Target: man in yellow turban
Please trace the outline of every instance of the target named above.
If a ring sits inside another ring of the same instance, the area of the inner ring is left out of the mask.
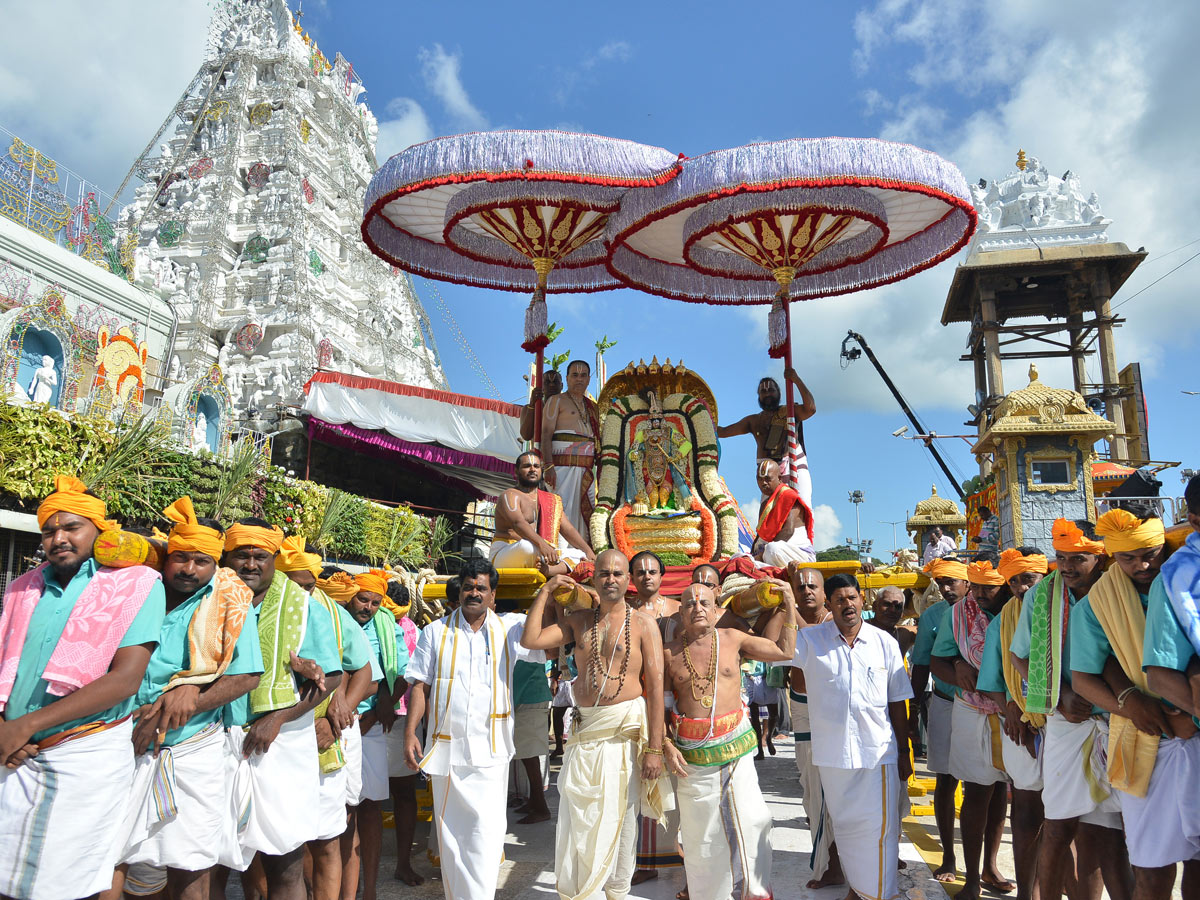
[[[941,863],[934,874],[938,881],[949,883],[955,880],[954,826],[955,818],[955,798],[958,782],[951,773],[949,763],[954,686],[933,673],[933,687],[927,709],[927,767],[936,777],[934,808],[943,850]],[[943,599],[931,605],[921,614],[910,660],[912,667],[911,676],[914,696],[919,703],[924,696],[931,672],[932,652],[939,633],[943,627],[948,627],[950,609],[968,592],[967,564],[952,556],[938,556],[929,559],[923,570],[937,583]]]
[[[408,686],[403,677],[407,667],[409,655],[403,632],[394,615],[381,607],[387,595],[388,573],[377,568],[353,576],[357,591],[347,604],[347,610],[366,636],[371,649],[373,663],[382,674],[376,693],[358,704],[359,726],[362,743],[362,775],[360,792],[344,840],[352,840],[356,830],[359,838],[364,894],[374,895],[382,847],[382,812],[380,804],[390,795],[388,751],[388,736],[396,721],[395,704]]]
[[[1187,817],[1170,811],[1193,803],[1194,772],[1200,760],[1200,741],[1194,722],[1150,691],[1143,669],[1149,595],[1165,557],[1165,529],[1155,510],[1145,505],[1130,503],[1124,508],[1109,510],[1098,519],[1096,528],[1114,562],[1074,611],[1069,624],[1073,683],[1078,691],[1109,714],[1108,775],[1121,809],[1126,842],[1134,873],[1136,897],[1169,897],[1175,878],[1175,864],[1184,861],[1200,871],[1194,831],[1183,824]]]
[[[1041,897],[1060,895],[1073,840],[1076,848],[1078,880],[1095,879],[1101,871],[1110,896],[1127,896],[1124,880],[1129,877],[1119,803],[1109,787],[1107,776],[1092,748],[1107,738],[1101,709],[1073,690],[1071,646],[1065,635],[1068,621],[1104,572],[1105,547],[1089,520],[1055,519],[1051,531],[1057,569],[1026,595],[1009,651],[1013,664],[1026,680],[1026,712],[1047,716],[1043,744],[1043,801],[1045,817],[1037,864],[1037,881]]]
[[[361,701],[374,695],[376,682],[380,676],[373,671],[371,649],[363,630],[331,592],[343,601],[347,598],[337,588],[343,581],[322,578],[322,556],[298,535],[283,539],[276,566],[324,607],[334,632],[344,674],[342,683],[314,711],[320,767],[319,786],[319,835],[307,843],[313,862],[312,884],[315,897],[333,897],[340,893],[345,865],[347,880],[357,882],[358,857],[346,843],[348,808],[356,805],[361,791],[362,743],[358,729],[356,708]],[[358,591],[349,574],[338,573],[352,588],[349,597]]]
[[[232,742],[240,750],[242,770],[235,783],[249,785],[255,802],[249,805],[249,819],[239,833],[241,859],[233,862],[237,868],[246,869],[256,853],[261,854],[270,894],[286,897],[302,883],[304,843],[319,838],[320,820],[312,812],[319,807],[319,761],[313,710],[342,682],[342,664],[331,619],[326,609],[275,566],[285,534],[262,519],[246,518],[230,526],[225,533],[224,561],[255,595],[248,615],[256,620],[264,672],[254,689],[225,708]]]
[[[1017,887],[998,872],[998,853],[1007,812],[1008,780],[1002,768],[999,719],[1002,708],[991,698],[978,692],[976,682],[982,662],[987,629],[1009,598],[1004,579],[996,568],[1000,559],[995,551],[985,550],[976,554],[966,569],[969,591],[952,606],[937,635],[930,660],[933,673],[953,687],[949,765],[952,776],[963,783],[964,797],[959,818],[964,854],[964,874],[963,900],[977,900],[982,884],[1002,893],[1009,893]],[[939,586],[953,574],[945,572],[946,560],[936,560],[930,565],[940,576]]]
[[[113,873],[112,832],[98,823],[120,823],[131,787],[134,763],[129,714],[163,622],[166,602],[159,574],[145,566],[99,567],[91,552],[99,532],[117,527],[108,520],[104,502],[73,476],[57,475],[56,488],[37,508],[45,562],[14,580],[5,591],[0,622],[0,836],[0,895],[11,897],[87,896],[110,887]]]
[[[182,497],[162,512],[172,522],[163,569],[167,615],[138,693],[134,744],[137,757],[133,791],[126,820],[129,836],[121,860],[127,865],[149,866],[163,873],[172,896],[186,896],[188,892],[207,894],[225,837],[234,827],[224,777],[213,777],[225,769],[226,753],[223,707],[255,688],[263,671],[256,620],[247,616],[252,597],[250,590],[230,569],[218,567],[224,544],[224,531],[217,521],[196,516],[190,497]],[[161,781],[168,782],[177,811],[160,822]],[[164,753],[172,765],[163,765]]]
[[[1026,714],[1023,678],[1012,664],[1008,650],[1027,593],[1039,583],[1047,571],[1048,561],[1037,547],[1009,548],[1000,554],[998,570],[1012,596],[987,628],[982,662],[976,682],[976,688],[991,698],[1003,711],[1004,738],[1001,743],[1002,766],[1012,785],[1011,821],[1013,854],[1018,900],[1028,900],[1032,895],[1033,872],[1044,813],[1041,798],[1043,784],[1040,748],[1044,715]]]

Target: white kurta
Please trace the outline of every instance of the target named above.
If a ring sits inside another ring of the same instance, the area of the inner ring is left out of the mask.
[[[420,767],[431,779],[435,811],[434,816],[444,890],[448,900],[487,900],[494,896],[506,831],[506,792],[508,765],[514,754],[513,736],[512,675],[516,661],[544,662],[543,652],[526,650],[520,646],[525,617],[515,614],[497,615],[491,611],[478,631],[473,631],[460,610],[423,628],[405,674],[407,681],[429,684],[426,753]]]
[[[134,768],[131,722],[127,721],[108,730],[60,743],[14,769],[0,768],[0,895],[21,900],[70,900],[108,889],[121,850],[119,826],[128,803]]]

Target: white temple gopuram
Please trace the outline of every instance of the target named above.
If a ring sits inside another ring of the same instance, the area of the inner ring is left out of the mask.
[[[236,423],[266,432],[279,430],[282,407],[300,402],[302,386],[318,367],[434,388],[446,387],[430,324],[408,278],[371,255],[358,236],[364,190],[377,165],[374,150],[378,123],[361,98],[364,90],[350,63],[338,54],[331,62],[292,16],[284,0],[247,0],[239,4],[215,4],[204,61],[156,136],[133,166],[144,183],[121,215],[120,225],[138,233],[138,278],[166,288],[180,320],[164,403],[219,365]]]

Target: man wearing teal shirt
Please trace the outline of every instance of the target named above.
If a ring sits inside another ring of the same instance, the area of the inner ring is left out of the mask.
[[[1196,767],[1200,760],[1200,742],[1195,724],[1169,703],[1146,692],[1147,684],[1143,671],[1147,626],[1148,593],[1163,580],[1158,575],[1165,558],[1165,529],[1155,510],[1129,501],[1125,507],[1111,510],[1100,516],[1096,527],[1115,562],[1078,606],[1069,624],[1075,688],[1105,710],[1109,717],[1109,758],[1114,793],[1120,801],[1129,861],[1132,865],[1135,896],[1147,900],[1169,899],[1176,878],[1176,863],[1185,862],[1185,880],[1192,886],[1200,872],[1200,846],[1192,792]]]
[[[233,798],[248,813],[238,835],[240,862],[231,858],[230,865],[244,870],[259,852],[272,900],[306,900],[302,846],[319,835],[319,763],[313,711],[341,682],[342,667],[330,618],[322,605],[274,567],[284,533],[260,519],[248,518],[233,525],[226,531],[224,561],[254,594],[247,618],[257,625],[265,670],[254,690],[225,707],[231,748],[241,759],[235,783],[248,787],[248,795]]]
[[[354,834],[358,833],[363,897],[374,897],[382,848],[382,815],[381,802],[389,797],[390,789],[388,774],[388,733],[396,722],[395,703],[404,690],[403,676],[408,664],[408,652],[402,629],[391,612],[381,608],[387,592],[387,573],[378,569],[354,576],[358,590],[347,604],[347,610],[365,636],[370,647],[371,666],[379,683],[375,693],[364,698],[357,707],[362,745],[362,783],[359,796],[351,799],[352,806],[349,825],[342,839],[344,865],[351,856]]]
[[[1099,900],[1101,881],[1112,898],[1129,897],[1129,874],[1119,801],[1108,792],[1107,775],[1089,750],[1105,737],[1101,711],[1072,689],[1070,641],[1060,636],[1062,621],[1069,622],[1083,599],[1103,574],[1104,546],[1090,521],[1057,519],[1051,531],[1057,569],[1026,596],[1009,650],[1012,663],[1027,682],[1027,710],[1048,714],[1043,739],[1043,803],[1045,816],[1036,870],[1037,886],[1041,897],[1057,897],[1062,893],[1072,842],[1075,848],[1077,883],[1088,886],[1084,900]],[[1030,678],[1031,657],[1042,661],[1043,669]],[[1035,609],[1039,616],[1036,640],[1033,627]]]
[[[943,849],[941,863],[934,873],[935,880],[948,883],[955,879],[954,825],[955,819],[955,798],[958,782],[950,772],[949,759],[954,687],[934,675],[932,696],[928,698],[926,756],[928,770],[936,776],[934,799],[935,816]],[[952,557],[932,559],[926,569],[937,584],[944,599],[933,604],[920,615],[911,657],[911,680],[915,699],[922,699],[931,672],[930,667],[933,648],[940,631],[949,628],[950,608],[965,595],[968,589],[965,564]],[[919,704],[913,703],[914,711]]]
[[[91,551],[100,532],[117,527],[106,519],[105,504],[76,479],[59,475],[55,491],[42,502],[37,512],[46,564],[20,577],[6,590],[0,626],[0,759],[7,763],[0,771],[0,895],[16,899],[85,896],[110,887],[119,851],[112,829],[97,825],[122,822],[133,774],[132,726],[127,719],[163,622],[165,599],[158,573],[139,566],[116,570],[97,566]],[[79,657],[81,643],[92,647],[91,656]]]
[[[226,754],[222,707],[255,687],[264,669],[255,621],[246,615],[252,593],[230,569],[217,569],[223,546],[223,528],[213,520],[196,518],[189,498],[182,498],[165,512],[181,519],[169,535],[163,577],[168,611],[136,699],[139,706],[133,740],[137,760],[123,863],[136,867],[135,879],[142,890],[161,882],[173,899],[206,900],[210,893],[212,868],[219,862],[222,844],[234,830],[224,772]],[[153,790],[159,780],[169,784],[175,810],[164,815],[159,807],[162,792]],[[193,644],[203,648],[198,659],[191,658]]]

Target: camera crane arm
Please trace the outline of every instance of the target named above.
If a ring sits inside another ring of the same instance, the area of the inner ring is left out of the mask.
[[[900,406],[917,433],[925,435],[929,433],[919,420],[897,387],[887,373],[863,337],[851,329],[843,341],[840,354],[842,359],[852,363],[864,352]],[[961,500],[965,501],[965,495],[961,487],[933,440],[926,440],[926,445]],[[849,346],[852,341],[857,343],[861,350]]]

